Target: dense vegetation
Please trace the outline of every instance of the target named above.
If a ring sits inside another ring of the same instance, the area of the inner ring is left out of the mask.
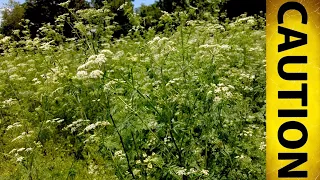
[[[107,2],[90,7],[76,9],[69,6],[72,1],[57,4],[66,11],[58,16],[50,23],[45,23],[33,34],[34,21],[22,18],[18,30],[13,30],[11,35],[1,35],[0,48],[3,52],[0,57],[0,179],[6,180],[19,179],[98,179],[184,179],[232,180],[239,179],[265,179],[265,18],[244,15],[232,20],[221,21],[221,15],[216,3],[210,4],[206,10],[198,11],[196,4],[189,3],[190,6],[177,8],[169,12],[157,9],[157,5],[146,6],[138,13],[134,13],[130,2],[120,5],[116,10]],[[123,24],[119,23],[119,16],[128,17]],[[70,32],[66,35],[66,28],[70,28]]]

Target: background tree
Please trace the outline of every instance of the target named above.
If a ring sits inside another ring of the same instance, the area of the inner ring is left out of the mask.
[[[25,18],[24,17],[25,10],[23,6],[13,0],[9,0],[9,3],[8,3],[6,8],[2,11],[2,18],[1,22],[0,33],[8,36],[9,35],[12,33],[12,30],[19,29],[20,27],[19,22],[20,24],[21,19]]]
[[[162,14],[160,7],[158,2],[155,3],[148,6],[146,5],[141,5],[140,8],[137,9],[137,13],[141,16],[142,20],[142,25],[147,29],[151,27],[156,26],[158,23],[158,21]]]
[[[116,15],[113,20],[118,26],[114,33],[114,38],[118,38],[122,35],[127,35],[132,26],[129,19],[128,14],[124,8],[123,4],[127,3],[127,4],[133,12],[133,5],[132,0],[92,0],[91,2],[92,6],[96,8],[100,8],[102,7],[104,2],[108,4],[112,13],[116,14]]]
[[[33,24],[34,25],[30,27],[32,37],[35,37],[37,33],[37,30],[41,27],[43,23],[47,23],[54,24],[55,20],[58,16],[68,12],[69,11],[65,8],[60,6],[59,4],[65,2],[65,0],[57,0],[53,1],[43,0],[27,0],[26,5],[25,18],[30,20]],[[72,8],[76,10],[85,8],[89,7],[89,5],[86,1],[82,0],[70,0],[69,7],[70,8]],[[69,33],[67,32],[67,34],[71,34]]]
[[[171,13],[177,10],[182,10],[186,9],[187,5],[187,4],[186,0],[159,0],[159,5],[162,10],[167,12],[170,13]]]
[[[20,29],[19,23],[22,18],[28,19],[32,22],[30,28],[31,37],[36,37],[38,29],[44,25],[42,24],[55,24],[55,17],[69,12],[68,21],[66,18],[63,34],[66,37],[74,37],[73,27],[72,27],[76,19],[68,9],[72,9],[74,12],[81,9],[92,8],[101,8],[106,3],[115,16],[112,22],[117,25],[112,38],[118,38],[123,35],[127,35],[129,31],[133,26],[132,20],[133,10],[133,0],[90,0],[90,2],[83,0],[69,0],[68,7],[62,7],[58,5],[67,0],[56,0],[52,1],[46,0],[26,0],[26,3],[21,5],[13,0],[9,0],[8,8],[3,11],[2,22],[0,32],[5,35],[10,35],[14,29]],[[223,21],[225,16],[223,14],[226,10],[228,18],[233,18],[245,12],[249,15],[258,14],[262,11],[265,12],[265,0],[258,1],[252,0],[199,0],[159,0],[150,5],[143,5],[136,10],[140,17],[142,26],[146,29],[152,27],[156,27],[157,32],[165,30],[159,26],[159,20],[164,11],[170,13],[187,10],[189,19],[205,19],[212,16],[217,17]]]
[[[257,14],[261,15],[260,14],[261,10],[262,12],[263,17],[266,10],[266,0],[227,0],[227,2],[222,8],[222,10],[227,12],[227,17],[232,18],[239,16],[244,13],[247,13],[248,17],[249,16]]]
[[[103,1],[105,0],[91,0],[91,5],[96,8],[99,8],[103,6]]]

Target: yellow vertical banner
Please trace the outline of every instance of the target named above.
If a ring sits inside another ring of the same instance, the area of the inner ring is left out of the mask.
[[[267,180],[282,179],[308,179],[313,180],[320,179],[320,120],[319,116],[320,108],[320,15],[320,0],[293,1],[283,0],[267,0],[267,10],[266,18],[267,22],[266,35],[267,47],[266,51],[267,69],[266,101],[267,105],[266,115],[267,137],[266,135],[267,147]]]

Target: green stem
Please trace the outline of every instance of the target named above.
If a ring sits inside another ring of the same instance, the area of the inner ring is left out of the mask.
[[[121,135],[115,123],[112,115],[110,111],[110,117],[117,133],[120,139],[120,141],[124,151],[126,157],[128,168],[129,173],[132,175],[133,179],[135,179],[135,176],[134,175],[130,164],[129,159],[124,143]]]

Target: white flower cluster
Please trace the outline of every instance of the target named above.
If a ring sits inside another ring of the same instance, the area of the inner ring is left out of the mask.
[[[247,51],[254,52],[262,52],[264,49],[259,46],[255,47],[248,48],[250,49]]]
[[[24,160],[24,157],[18,154],[21,153],[24,151],[25,152],[29,152],[33,150],[32,148],[21,148],[19,149],[13,149],[8,153],[11,154],[15,153],[14,156],[15,157],[17,162],[20,163]]]
[[[20,140],[26,137],[30,137],[33,132],[34,131],[29,131],[28,133],[26,132],[22,132],[21,135],[18,136],[11,141],[12,142],[19,140]]]
[[[203,44],[199,46],[199,49],[207,50],[211,50],[211,52],[213,52],[215,54],[219,53],[222,50],[226,51],[231,49],[231,46],[226,44],[218,45],[220,44]]]
[[[124,55],[124,51],[121,50],[117,52],[117,54],[116,52],[112,58],[112,60],[118,60]]]
[[[235,159],[244,159],[246,157],[242,154],[239,156],[235,156]]]
[[[188,20],[187,22],[186,20],[186,25],[191,26],[195,26],[196,25],[198,21],[194,20]]]
[[[253,124],[252,124],[248,126],[250,127],[248,128],[255,129],[259,129],[259,127],[257,125]],[[254,116],[248,116],[249,119],[254,119],[256,117]]]
[[[91,143],[96,142],[99,138],[94,134],[92,135],[91,135],[83,142],[86,143]]]
[[[123,3],[117,10],[118,10],[118,11],[125,8],[128,4],[128,2]]]
[[[17,67],[16,67],[12,67],[7,69],[7,73],[11,74],[17,71],[19,69],[17,68],[18,66],[19,68],[18,64]]]
[[[9,130],[13,128],[20,127],[22,126],[20,122],[17,122],[13,124],[8,126],[6,130],[8,131]]]
[[[95,79],[102,78],[104,74],[100,69],[99,71],[99,67],[105,63],[106,63],[107,60],[105,54],[102,53],[98,55],[93,55],[89,57],[87,62],[86,63],[79,66],[77,70],[78,70],[76,76],[77,79],[82,79],[91,78]],[[89,69],[90,70],[92,70],[92,71],[88,74]],[[96,68],[97,69],[93,70],[92,69]]]
[[[103,51],[102,49],[100,53],[103,54],[107,55],[108,56],[112,56],[113,54],[113,52],[107,49],[103,49]]]
[[[226,99],[233,97],[233,95],[231,91],[235,89],[234,86],[230,85],[226,85],[222,83],[218,83],[220,84],[213,84],[214,90],[214,91],[211,90],[207,92],[207,98],[210,98],[213,94],[214,92],[215,96],[215,97],[213,101],[215,102],[219,102],[223,99],[221,98],[228,98]]]
[[[196,43],[198,40],[195,38],[193,38],[189,40],[188,43],[189,44],[191,45]]]
[[[163,13],[161,17],[160,16],[160,20],[164,21],[165,22],[171,21],[172,19],[172,15],[169,13],[165,11],[160,11]]]
[[[254,132],[250,129],[248,130],[243,130],[242,134],[241,132],[240,135],[241,136],[245,136],[248,137],[246,136],[252,137],[253,133]]]
[[[167,137],[165,137],[164,140],[164,144],[168,144],[166,143],[171,141],[171,137],[169,136]]]
[[[262,151],[264,151],[266,148],[266,143],[264,141],[260,143],[260,145],[259,149]]]
[[[8,107],[13,105],[17,103],[17,100],[12,98],[10,98],[8,99],[3,101],[2,104],[3,102],[3,107]]]
[[[66,66],[64,66],[61,68],[57,66],[58,67],[52,68],[50,69],[52,70],[45,75],[49,77],[46,77],[49,79],[50,77],[50,79],[52,83],[56,83],[58,82],[58,78],[62,78],[66,76],[67,74],[65,73],[69,71],[69,68]]]
[[[143,158],[145,158],[143,161],[144,165],[148,165],[147,166],[148,169],[152,169],[153,167],[153,163],[157,163],[158,159],[158,158],[154,152],[151,152],[153,153],[149,156],[145,153],[143,153]],[[136,160],[136,164],[140,164],[141,162],[139,159],[137,162]]]
[[[140,25],[135,25],[137,26],[132,26],[132,28],[128,31],[131,32],[133,32],[131,31],[135,32],[145,29],[144,27]]]
[[[106,58],[104,54],[101,54],[97,55],[93,55],[89,57],[87,62],[84,64],[78,67],[78,71],[81,70],[87,69],[96,64],[100,66],[106,62]]]
[[[255,77],[255,75],[251,75],[246,73],[241,73],[240,75],[240,79],[246,78],[245,79],[253,80]]]
[[[0,40],[0,43],[3,44],[9,42],[11,38],[10,36],[6,36]]]
[[[13,81],[24,81],[28,78],[22,76],[22,77],[16,74],[13,74],[9,76],[9,79]]]
[[[98,70],[96,70],[92,71],[89,75],[89,77],[95,79],[102,78],[104,73],[102,71]]]
[[[181,176],[182,175],[186,175],[186,173],[187,169],[181,168],[183,169],[179,169],[176,173],[176,174]]]
[[[205,175],[209,175],[209,170],[207,170],[203,169],[202,171],[201,169],[201,173]]]
[[[150,146],[155,145],[157,141],[155,140],[158,140],[154,137],[151,137],[150,140],[147,140],[147,145]]]
[[[226,119],[225,118],[223,125],[223,127],[227,128],[227,127],[235,125],[234,124],[234,120]]]
[[[225,30],[224,26],[223,26],[220,24],[214,24],[212,25],[214,30],[219,30],[224,31]]]
[[[256,19],[252,16],[247,16],[249,17],[243,17],[236,20],[235,23],[239,23],[246,22],[249,24],[254,24],[255,20]]]
[[[58,5],[63,7],[68,8],[69,4],[71,1],[69,0],[68,1],[58,4]]]
[[[151,129],[156,129],[156,128],[158,125],[157,121],[152,121],[148,123],[148,127]]]
[[[104,89],[105,92],[111,91],[114,84],[115,85],[117,82],[113,80],[112,80],[110,81],[106,84],[105,84],[103,89]]]
[[[171,85],[180,85],[180,83],[182,80],[182,78],[175,78],[171,80],[166,84],[167,87]]]
[[[51,49],[51,48],[54,46],[50,44],[55,41],[54,40],[47,42],[43,42],[39,48],[46,51]]]
[[[54,119],[45,121],[47,122],[45,123],[60,123],[64,121],[64,119],[56,118]]]
[[[68,17],[69,14],[68,13],[64,13],[64,14],[58,16],[55,20],[56,23],[59,22],[63,23],[65,21],[66,17]],[[64,6],[66,5],[69,6],[65,3],[68,3],[68,1],[63,3],[61,3],[57,5]],[[68,38],[67,41],[71,39],[76,39],[74,38]],[[70,3],[70,0],[69,1]]]
[[[118,150],[120,151],[116,151],[114,154],[114,158],[120,158],[118,159],[123,160],[125,156],[125,155],[122,150]]]
[[[76,75],[77,78],[80,79],[85,79],[86,78],[88,74],[87,71],[78,71]]]
[[[20,153],[24,151],[27,152],[29,152],[33,150],[33,148],[20,148],[18,149],[13,149],[8,153],[11,154],[16,153]]]
[[[91,124],[87,126],[86,127],[84,130],[84,132],[87,132],[95,129],[96,127],[101,126],[105,126],[110,125],[110,123],[106,121],[97,121],[96,123],[92,124]]]
[[[114,154],[114,156],[118,156],[121,157],[126,155],[121,151],[123,150],[118,150],[120,151],[116,151]]]
[[[33,142],[37,148],[39,148],[43,147],[43,146],[40,141],[36,142],[36,141]]]
[[[266,67],[266,59],[263,59],[262,62],[263,62],[263,66]]]
[[[66,66],[61,67],[63,68],[58,67],[50,68],[52,69],[48,72],[40,75],[41,78],[40,79],[42,78],[42,80],[48,82],[56,84],[60,83],[59,82],[59,78],[62,78],[66,76],[66,72],[68,72],[68,67]],[[40,80],[36,77],[31,80],[35,83],[32,85],[36,85],[41,84],[41,80]]]
[[[18,162],[22,162],[24,158],[23,156],[18,156],[16,160]]]
[[[174,52],[178,50],[175,48],[176,44],[174,41],[170,41],[169,38],[165,37],[159,38],[161,37],[157,36],[152,39],[152,40],[147,43],[149,46],[149,47],[151,50],[155,60],[158,60],[159,58],[164,56],[170,53],[170,52]]]
[[[88,173],[91,174],[96,174],[98,171],[99,166],[94,164],[90,164],[88,168]]]
[[[222,44],[224,45],[220,45],[219,48],[225,50],[230,50],[231,48],[231,46],[226,44]]]
[[[147,43],[149,45],[151,45],[159,41],[160,40],[162,39],[158,36],[155,36],[152,40]]]
[[[189,171],[186,169],[182,167],[179,167],[175,172],[176,174],[180,176],[184,175],[188,175],[197,174],[195,173],[199,174],[199,173],[203,175],[207,176],[209,175],[209,171],[204,169],[200,170],[198,170],[194,168],[190,168]]]
[[[70,129],[72,133],[76,131],[79,127],[83,126],[85,123],[90,122],[89,120],[78,119],[78,120],[73,122],[63,129],[67,130]]]
[[[244,90],[247,91],[253,91],[253,88],[252,87],[244,86]]]

